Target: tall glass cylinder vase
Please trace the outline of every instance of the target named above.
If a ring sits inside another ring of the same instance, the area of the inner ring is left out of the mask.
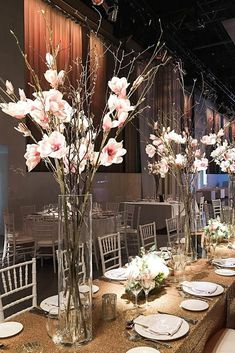
[[[197,244],[195,235],[197,232],[197,219],[198,219],[196,207],[197,207],[196,199],[195,186],[195,175],[186,175],[188,176],[183,175],[181,178],[181,186],[179,189],[180,212],[178,212],[180,218],[178,221],[180,232],[182,232],[184,237],[184,252],[190,261],[196,258],[198,249],[197,248]]]
[[[59,308],[59,343],[63,345],[75,347],[89,342],[92,338],[92,232],[91,221],[92,201],[91,194],[85,195],[59,195],[59,230],[58,261],[59,265],[58,274]]]

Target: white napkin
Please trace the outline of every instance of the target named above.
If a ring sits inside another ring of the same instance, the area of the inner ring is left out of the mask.
[[[215,292],[218,286],[216,285],[218,284],[207,282],[191,282],[185,281],[181,283],[183,284],[182,285],[190,289],[196,293],[207,294],[211,294]]]
[[[235,258],[226,258],[228,259],[223,259],[225,260],[221,261],[222,264],[229,267],[230,266],[235,266]]]
[[[111,275],[113,275],[111,276],[117,278],[124,277],[126,274],[126,269],[124,268],[116,268],[118,269],[114,269],[106,272]]]
[[[135,319],[134,318],[134,323],[144,327],[145,328],[149,331],[155,333],[159,335],[169,335],[171,336],[175,334],[180,328],[183,322],[184,321],[180,318],[175,316],[171,316],[163,314],[157,314],[155,320],[151,315],[150,317],[141,315]]]

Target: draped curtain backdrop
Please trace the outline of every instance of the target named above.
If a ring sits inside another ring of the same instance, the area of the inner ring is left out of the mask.
[[[149,135],[152,131],[152,127],[155,121],[159,121],[165,127],[169,126],[177,131],[180,126],[181,120],[183,103],[182,96],[182,91],[178,79],[178,73],[174,70],[173,66],[170,62],[167,66],[161,67],[155,78],[154,83],[147,95],[145,103],[151,107],[149,109],[145,110],[144,115],[139,121],[140,127],[141,151],[141,162],[142,184],[142,198],[151,197],[155,196],[156,190],[155,181],[153,176],[148,174],[147,164],[148,158],[144,148],[149,140]],[[166,198],[170,195],[175,196],[176,194],[176,184],[174,179],[170,176],[166,176],[166,179],[160,179],[158,194],[164,194]],[[139,75],[141,72],[141,68],[143,67],[143,63],[139,63]]]

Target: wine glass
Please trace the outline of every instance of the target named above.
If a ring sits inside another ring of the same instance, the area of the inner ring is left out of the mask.
[[[155,287],[155,283],[154,279],[146,277],[145,279],[145,277],[141,279],[141,284],[143,291],[144,289],[145,297],[145,306],[147,309],[148,303],[148,295],[151,290]]]
[[[138,296],[142,289],[142,285],[141,285],[140,281],[136,280],[130,280],[127,285],[128,285],[130,291],[131,291],[135,298],[134,307],[133,307],[134,309],[138,308]]]

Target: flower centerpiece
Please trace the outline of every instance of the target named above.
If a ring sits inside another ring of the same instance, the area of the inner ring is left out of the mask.
[[[219,217],[215,218],[217,219],[211,219],[208,221],[208,225],[204,227],[204,233],[201,240],[202,242],[202,247],[205,247],[208,256],[212,256],[213,257],[215,253],[215,249],[218,244],[222,241],[229,238],[230,234],[230,230],[228,225],[225,223],[221,222]]]
[[[164,260],[157,255],[156,251],[150,251],[146,252],[142,247],[140,256],[134,257],[128,265],[126,273],[127,281],[126,290],[134,293],[139,292],[142,288],[146,295],[146,303],[147,301],[147,297],[150,290],[161,285],[164,280],[169,274],[169,269],[165,264]],[[136,298],[137,301],[137,295]]]
[[[70,81],[69,70],[59,69],[57,63],[57,57],[61,54],[59,45],[55,48],[50,41],[49,45],[50,51],[46,55],[45,63],[47,67],[44,76],[45,80],[41,82],[38,75],[28,61],[27,56],[21,51],[30,74],[31,79],[30,86],[33,91],[32,97],[28,98],[23,89],[19,89],[18,94],[11,82],[7,81],[5,87],[1,87],[2,97],[2,102],[0,106],[3,112],[21,122],[14,128],[29,140],[24,155],[29,173],[42,161],[52,173],[59,185],[61,195],[59,199],[59,232],[60,236],[58,256],[59,262],[59,299],[61,324],[60,331],[60,343],[68,345],[79,345],[92,340],[92,331],[91,314],[92,254],[91,221],[91,199],[90,195],[93,181],[99,167],[122,163],[126,150],[123,146],[123,141],[118,140],[120,134],[127,124],[134,119],[137,114],[145,109],[144,98],[151,86],[153,79],[159,68],[167,63],[168,59],[160,63],[154,60],[162,46],[159,41],[145,67],[137,78],[130,81],[136,59],[141,57],[141,52],[136,58],[129,55],[119,54],[120,47],[112,54],[115,61],[113,75],[107,83],[108,95],[107,101],[102,114],[95,119],[92,110],[92,101],[97,89],[96,85],[97,73],[99,66],[99,56],[96,52],[89,54],[85,61],[79,58],[74,62],[79,73],[74,87]],[[141,84],[141,96],[136,96],[136,91]],[[126,77],[121,75],[122,71],[126,73]],[[91,54],[95,60],[89,60]],[[135,103],[130,103],[134,98],[135,93]],[[126,57],[130,58],[129,64]],[[43,88],[47,84],[47,89]]]
[[[204,232],[206,237],[207,237],[213,242],[217,243],[224,239],[228,239],[230,233],[229,228],[229,226],[225,223],[221,222],[219,217],[215,218],[217,219],[211,219],[208,221],[208,225],[204,227]]]
[[[208,160],[205,156],[205,154],[200,146],[200,141],[192,136],[191,135],[186,125],[182,131],[177,132],[169,127],[166,128],[157,122],[155,122],[153,128],[153,132],[150,136],[151,143],[147,144],[146,148],[146,152],[149,158],[148,165],[149,173],[154,174],[159,174],[163,179],[169,173],[175,178],[179,191],[181,201],[184,207],[183,213],[185,216],[184,230],[185,238],[185,252],[190,255],[192,250],[191,247],[191,230],[196,227],[191,226],[195,223],[195,214],[194,210],[195,206],[195,202],[193,190],[196,176],[199,171],[206,170],[208,165]]]

